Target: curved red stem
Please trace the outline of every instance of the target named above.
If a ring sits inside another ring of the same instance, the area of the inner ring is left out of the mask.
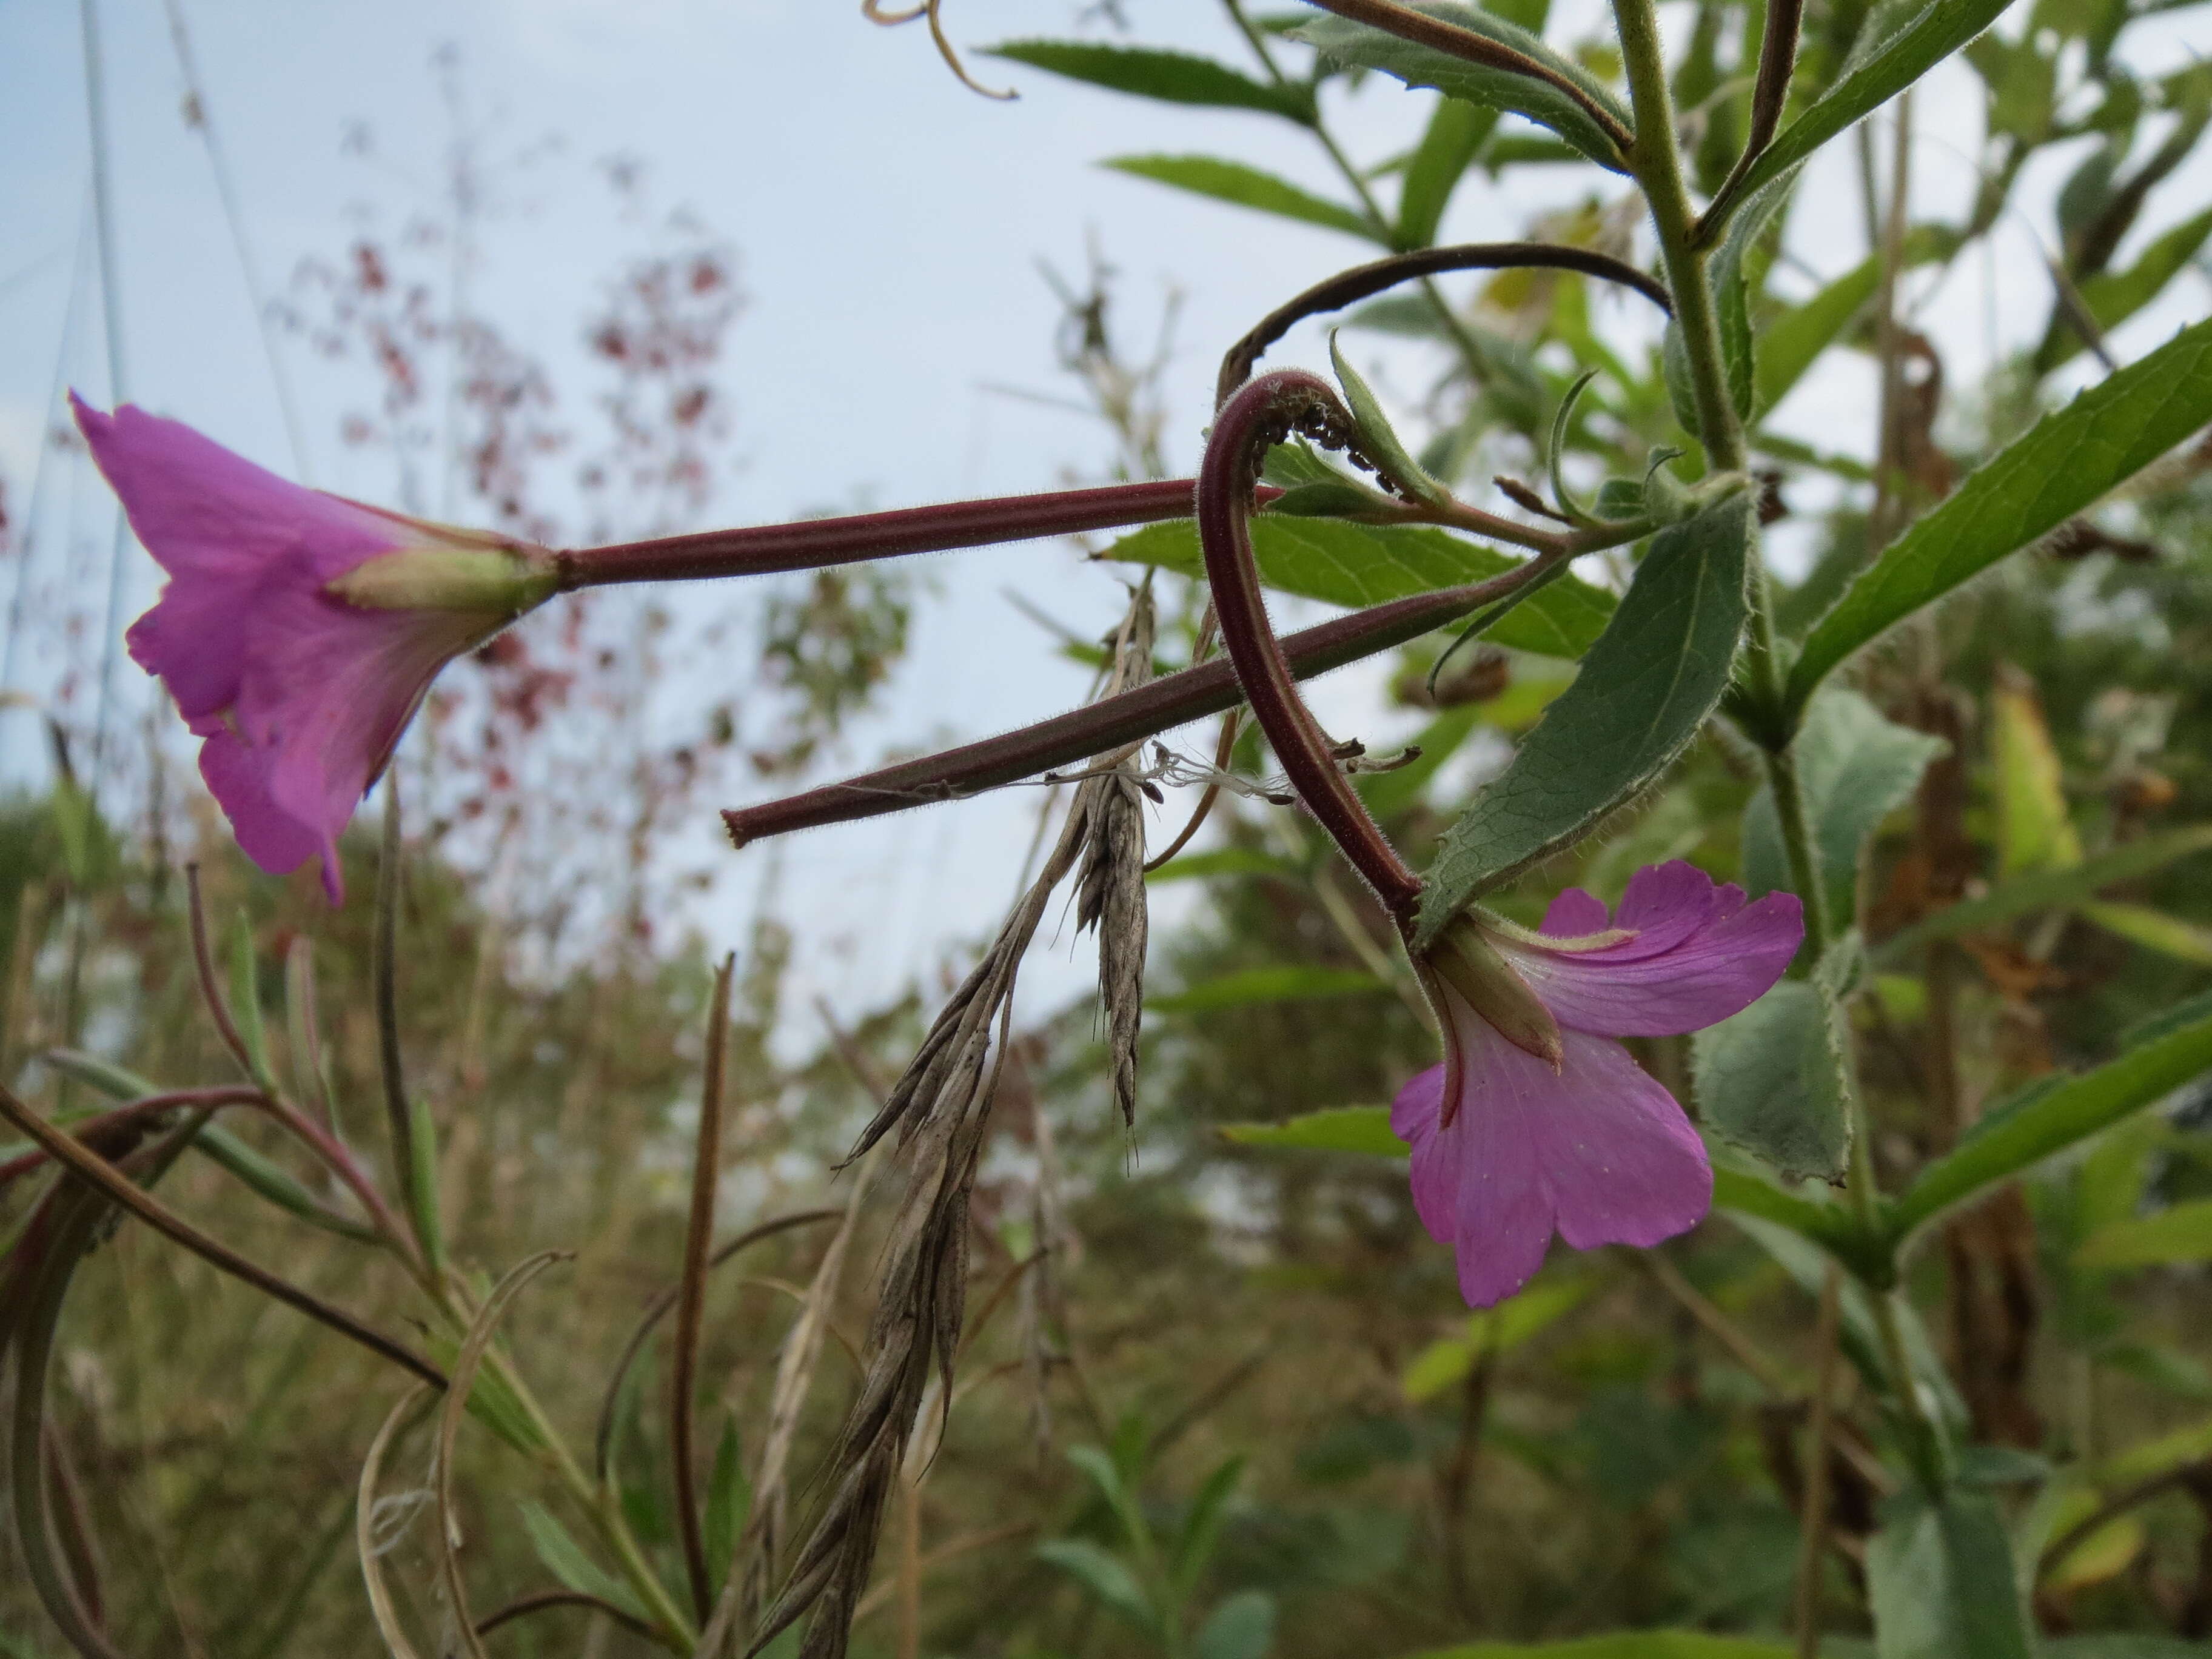
[[[1223,641],[1256,719],[1297,794],[1402,927],[1411,918],[1423,884],[1379,829],[1337,763],[1328,740],[1298,695],[1291,667],[1267,616],[1247,528],[1261,457],[1267,447],[1297,430],[1329,439],[1347,436],[1353,421],[1327,383],[1304,371],[1284,370],[1261,376],[1238,392],[1218,411],[1200,471],[1196,494],[1198,527]]]

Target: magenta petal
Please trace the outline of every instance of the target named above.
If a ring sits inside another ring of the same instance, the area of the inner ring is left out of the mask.
[[[155,606],[131,626],[125,639],[134,660],[163,680],[191,730],[203,739],[201,774],[233,824],[241,847],[264,870],[283,873],[319,853],[332,902],[341,897],[336,842],[440,666],[489,634],[503,618],[471,611],[358,608],[330,595],[325,586],[371,558],[401,547],[476,546],[480,540],[298,487],[225,450],[189,428],[128,406],[106,415],[72,399],[78,423],[140,539],[170,577]]]
[[[1554,1090],[1540,1122],[1543,1155],[1560,1237],[1577,1249],[1613,1243],[1648,1248],[1695,1225],[1710,1209],[1713,1180],[1705,1147],[1672,1095],[1641,1068],[1621,1045],[1607,1038],[1568,1030],[1561,1073],[1553,1077],[1525,1055]]]
[[[1802,942],[1802,908],[1795,895],[1776,891],[1747,906],[1735,885],[1716,887],[1709,877],[1684,863],[1643,870],[1632,879],[1615,923],[1638,931],[1619,945],[1586,951],[1552,950],[1519,939],[1499,938],[1495,942],[1564,1027],[1607,1036],[1669,1036],[1705,1028],[1746,1008],[1780,977]]]
[[[1613,925],[1604,903],[1583,889],[1569,888],[1558,894],[1548,907],[1540,931],[1548,936],[1561,938],[1583,937],[1607,931]]]
[[[1694,1225],[1711,1205],[1711,1176],[1704,1146],[1675,1102],[1615,1042],[1570,1030],[1559,1073],[1507,1042],[1471,1011],[1455,1004],[1449,1006],[1467,1057],[1466,1086],[1451,1127],[1440,1128],[1443,1067],[1422,1073],[1401,1089],[1393,1107],[1393,1127],[1413,1148],[1412,1182],[1416,1208],[1431,1235],[1454,1246],[1462,1293],[1471,1306],[1486,1307],[1517,1291],[1540,1267],[1553,1231],[1576,1249],[1614,1243],[1648,1246]]]

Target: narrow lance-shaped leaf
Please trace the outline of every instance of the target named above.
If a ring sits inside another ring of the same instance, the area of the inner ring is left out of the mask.
[[[1469,103],[1521,115],[1550,129],[1583,155],[1615,173],[1628,170],[1615,137],[1580,102],[1559,87],[1531,76],[1471,62],[1359,23],[1330,15],[1308,22],[1291,34],[1342,64],[1382,71],[1412,87],[1432,88]],[[1632,131],[1633,118],[1610,91],[1576,64],[1551,49],[1539,36],[1482,9],[1445,0],[1424,0],[1413,9],[1473,33],[1538,63],[1582,91],[1592,105],[1605,112],[1619,131]]]
[[[2022,876],[1995,885],[1985,896],[1943,908],[1884,940],[1875,954],[1880,961],[1900,960],[1916,948],[1930,941],[1992,928],[2038,910],[2075,907],[2112,884],[2147,875],[2185,858],[2212,848],[2212,825],[2196,825],[2126,842],[2073,866]]]
[[[1124,93],[1182,105],[1245,109],[1282,116],[1306,125],[1314,118],[1311,93],[1297,83],[1278,86],[1262,82],[1209,58],[1171,50],[1090,42],[1038,39],[1008,41],[986,53],[1070,79]]]
[[[2212,966],[2212,930],[2147,906],[2107,902],[2090,902],[2080,906],[2081,915],[2098,927],[2155,951],[2197,966]]]
[[[1158,1014],[1187,1014],[1230,1007],[1364,994],[1386,988],[1372,975],[1361,971],[1291,964],[1243,970],[1198,983],[1182,991],[1150,999],[1147,1010]]]
[[[1498,111],[1449,97],[1441,99],[1403,176],[1399,199],[1397,239],[1402,248],[1423,248],[1433,243],[1452,192],[1497,124]]]
[[[1516,568],[1518,559],[1432,526],[1372,526],[1326,519],[1291,519],[1262,513],[1249,525],[1254,552],[1264,584],[1279,591],[1355,609],[1487,579]],[[1543,655],[1573,659],[1589,648],[1603,630],[1616,603],[1605,591],[1570,575],[1551,584],[1497,623],[1489,635],[1500,644]],[[1182,519],[1150,526],[1118,539],[1105,556],[1194,574],[1203,570],[1203,558],[1194,522]]]
[[[1109,168],[1207,198],[1328,228],[1388,246],[1388,236],[1358,211],[1313,194],[1276,176],[1240,163],[1205,156],[1140,155],[1115,158],[1101,164]]]
[[[1794,716],[1831,669],[1890,628],[2087,507],[2212,420],[2212,321],[2200,322],[2051,414],[1968,478],[1960,489],[1914,525],[1863,573],[1808,635],[1790,677],[1787,702]]]
[[[1889,1218],[1889,1236],[1899,1243],[1931,1218],[2146,1106],[2212,1068],[2212,992],[2185,1001],[2138,1030],[2134,1041],[2118,1059],[2080,1076],[2044,1080],[1988,1114],[1948,1153],[1925,1167],[1896,1203]]]
[[[1725,201],[1716,201],[1713,211],[1725,213],[1793,171],[1831,140],[1910,85],[1982,32],[2004,11],[2011,0],[1923,0],[1923,3],[1875,6],[1859,45],[1839,78],[1778,136],[1745,173]]]
[[[1391,1130],[1389,1107],[1336,1107],[1294,1117],[1279,1123],[1242,1123],[1222,1126],[1218,1133],[1234,1144],[1274,1149],[1318,1151],[1400,1158],[1410,1157],[1410,1147]]]
[[[1755,375],[1755,407],[1761,413],[1777,405],[1873,298],[1880,283],[1880,259],[1869,258],[1770,322],[1759,333]],[[1908,269],[1941,261],[1954,249],[1958,234],[1948,227],[1930,224],[1915,226],[1906,234],[1902,264]]]
[[[2212,232],[2212,210],[2208,210],[2174,227],[2152,241],[2127,270],[2090,276],[2079,284],[2080,297],[2100,327],[2109,332],[2156,299],[2173,278],[2187,269]],[[2052,345],[2039,359],[2038,368],[2046,372],[2070,360],[2083,348],[2078,336],[2070,327],[2057,333]]]
[[[1415,948],[1426,947],[1468,901],[1574,841],[1652,782],[1689,744],[1725,689],[1746,613],[1745,574],[1753,526],[1753,502],[1739,491],[1657,535],[1603,635],[1591,648],[1577,678],[1522,742],[1505,771],[1479,790],[1468,810],[1447,834],[1429,873],[1417,926]]]

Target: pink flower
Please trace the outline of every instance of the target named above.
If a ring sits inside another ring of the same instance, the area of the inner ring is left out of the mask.
[[[1617,1036],[1677,1035],[1715,1024],[1750,1005],[1782,975],[1803,938],[1798,897],[1776,891],[1747,906],[1743,891],[1677,860],[1637,872],[1614,917],[1587,891],[1568,889],[1553,900],[1538,934],[1475,911],[1456,921],[1425,965],[1431,998],[1443,1017],[1447,1061],[1409,1080],[1394,1101],[1392,1128],[1412,1146],[1412,1189],[1417,1210],[1431,1237],[1453,1244],[1462,1291],[1470,1307],[1487,1307],[1516,1292],[1540,1267],[1554,1231],[1576,1249],[1616,1243],[1647,1247],[1692,1227],[1709,1209],[1713,1180],[1705,1146],[1673,1097],[1638,1066]]]
[[[245,851],[263,870],[283,873],[318,854],[331,902],[343,898],[337,842],[361,798],[382,771],[434,675],[450,659],[477,646],[554,592],[557,579],[550,554],[495,537],[425,522],[291,484],[185,427],[128,405],[105,415],[71,396],[77,422],[101,471],[123,501],[135,532],[169,577],[157,604],[131,626],[125,639],[135,661],[163,680],[191,730],[203,739],[199,768]]]

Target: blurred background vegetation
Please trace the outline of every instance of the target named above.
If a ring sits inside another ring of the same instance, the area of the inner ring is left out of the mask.
[[[1789,1626],[1819,1269],[1780,1235],[1721,1218],[1650,1255],[1559,1253],[1522,1297],[1471,1319],[1459,1305],[1448,1252],[1414,1220],[1401,1163],[1224,1137],[1224,1128],[1376,1103],[1433,1057],[1386,927],[1325,843],[1292,812],[1224,794],[1197,848],[1153,874],[1203,896],[1188,921],[1155,931],[1138,1121],[1115,1111],[1089,998],[1024,1024],[1000,1079],[973,1212],[970,1297],[942,1440],[925,1435],[882,1552],[855,1650],[869,1655],[1389,1655],[1656,1627],[1773,1638]],[[296,1100],[327,1091],[335,1131],[378,1169],[384,1146],[368,895],[392,884],[399,933],[398,1026],[412,1087],[428,1103],[452,1260],[492,1279],[544,1249],[574,1252],[523,1293],[505,1328],[514,1364],[577,1447],[605,1420],[620,1504],[651,1567],[679,1597],[662,1333],[608,1394],[642,1310],[676,1279],[684,1236],[711,986],[710,948],[738,945],[719,1184],[720,1235],[823,1210],[749,1247],[710,1283],[699,1418],[725,1535],[743,1528],[795,1309],[826,1313],[783,1499],[797,1518],[849,1397],[886,1208],[840,1161],[969,955],[948,950],[941,977],[846,1025],[793,1001],[784,970],[803,917],[772,907],[739,941],[702,939],[658,830],[732,781],[799,772],[895,665],[926,602],[901,574],[860,569],[783,588],[720,631],[673,630],[649,603],[545,623],[489,648],[444,689],[401,767],[408,836],[390,869],[370,825],[337,911],[231,848],[175,744],[107,737],[105,772],[82,703],[48,702],[58,769],[51,792],[9,801],[0,819],[0,1076],[56,1116],[233,1075],[193,971],[181,868],[201,869],[234,1008],[256,1010]],[[2021,1085],[2110,1058],[2130,1025],[2203,988],[2212,966],[2205,841],[2129,878],[2059,896],[1887,959],[1882,946],[1959,901],[2212,823],[2212,453],[2200,441],[2126,498],[2020,554],[1864,668],[1860,690],[1950,746],[1883,825],[1856,890],[1880,974],[1854,1007],[1860,1063],[1893,1188]],[[1987,88],[1984,196],[1961,221],[1907,226],[1888,161],[1861,157],[1869,204],[1866,264],[1846,272],[1777,271],[1762,292],[1772,402],[1823,349],[1866,358],[1887,386],[1874,431],[1837,434],[1833,453],[1778,435],[1770,514],[1804,554],[1784,623],[1802,632],[1842,579],[2086,371],[2105,334],[2157,298],[2203,311],[2203,192],[2168,199],[2212,112],[2212,78],[2133,64],[2130,24],[2175,8],[2037,1],[1969,53]],[[2212,1636],[2212,1092],[2201,1080],[1948,1227],[1910,1293],[2032,1552],[2038,1620],[2053,1636]],[[402,1390],[368,1355],[127,1222],[78,1272],[47,1402],[45,1444],[79,1579],[119,1650],[270,1659],[382,1652],[354,1558],[363,1452]],[[1428,461],[1458,482],[1535,471],[1541,434],[1579,364],[1607,368],[1572,433],[1573,466],[1637,471],[1674,434],[1654,343],[1594,334],[1583,283],[1521,274],[1352,319],[1423,364]],[[405,253],[362,241],[311,277],[332,350],[369,349],[387,392],[364,416],[397,455],[460,469],[459,517],[552,535],[538,474],[579,447],[532,434],[539,380],[521,349],[408,296]],[[712,363],[739,305],[727,248],[691,224],[626,260],[592,322],[626,399],[585,465],[575,536],[646,532],[699,522],[729,435],[714,422]],[[390,1263],[301,1216],[340,1201],[283,1137],[249,1114],[223,1158],[186,1158],[161,1195],[241,1253],[392,1334],[420,1334],[420,1304]],[[1373,718],[1419,729],[1413,764],[1365,780],[1401,846],[1422,850],[1565,680],[1564,665],[1490,646],[1425,684],[1441,641],[1413,646]],[[2048,326],[1980,385],[1951,385],[1913,307],[2002,216],[2029,163],[2067,157]],[[537,1591],[628,1596],[589,1544],[586,1516],[495,1433],[463,1437],[455,1476],[478,1617]],[[1757,779],[1741,743],[1719,723],[1632,814],[1527,880],[1503,907],[1525,920],[1560,885],[1609,900],[1640,865],[1684,857],[1728,880]],[[1462,173],[1547,167],[1559,158],[1443,104],[1417,149],[1331,173],[1319,144],[1307,198],[1322,191],[1382,246],[1419,245]],[[1061,287],[1068,392],[1096,409],[1112,438],[1099,470],[1163,473],[1164,408],[1151,347],[1127,348],[1109,270]],[[1716,184],[1756,49],[1729,0],[1686,7],[1679,96],[1709,124]],[[1849,1460],[1835,1458],[1823,1620],[1839,1654],[1868,1629],[1859,1565],[1878,1493]],[[451,1635],[419,1480],[391,1474],[380,1570],[410,1620]],[[572,1607],[546,1609],[484,1638],[491,1652],[650,1651],[620,1620]],[[11,1533],[0,1532],[0,1648],[16,1656],[63,1652],[40,1612]],[[742,731],[728,708],[668,697],[702,650],[757,665]],[[1328,132],[1286,88],[1322,76],[1303,52],[1253,19],[1261,54],[1237,71]],[[416,358],[443,356],[471,419],[458,431],[410,427]],[[0,1249],[54,1178],[0,1144]],[[1601,191],[1547,234],[1632,252],[1636,227]],[[993,67],[1127,82],[1132,67],[1012,49]],[[1155,167],[1161,181],[1307,214],[1228,172]],[[1163,579],[1163,657],[1187,653],[1198,603],[1180,577]],[[1862,8],[1808,8],[1810,49],[1832,58]],[[1687,1044],[1650,1041],[1643,1060],[1689,1093]],[[817,1281],[838,1215],[857,1189],[851,1241]],[[303,1050],[302,987],[311,976],[322,1078]],[[1152,820],[1156,842],[1181,823],[1188,791]]]

